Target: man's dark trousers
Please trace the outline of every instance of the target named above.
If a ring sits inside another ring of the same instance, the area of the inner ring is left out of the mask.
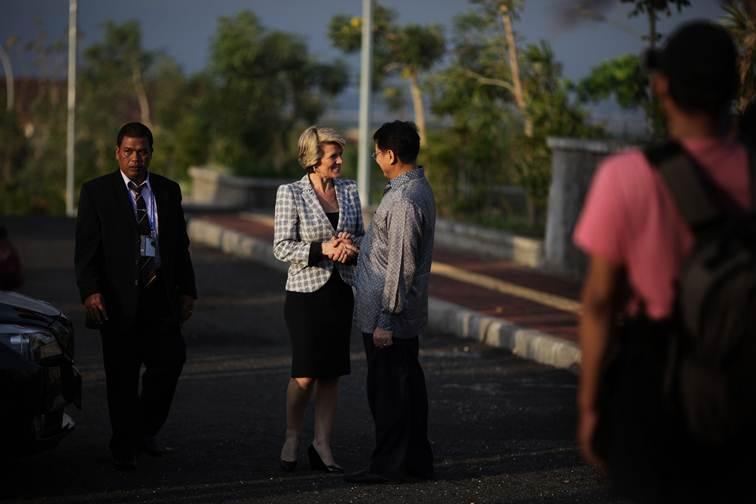
[[[178,319],[171,309],[164,284],[159,277],[151,287],[140,287],[137,318],[135,322],[106,324],[101,330],[110,419],[113,434],[109,446],[114,455],[132,454],[137,450],[142,439],[156,435],[166,420],[174,394],[177,382],[186,358],[185,346]],[[142,378],[141,394],[139,389],[140,373],[143,364],[145,369]]]
[[[367,382],[368,401],[375,424],[376,446],[371,457],[370,471],[391,479],[399,480],[407,476],[425,478],[433,478],[433,455],[427,435],[428,411],[428,400],[424,375],[418,360],[419,341],[417,337],[408,339],[394,338],[391,346],[379,349],[374,346],[372,334],[362,333],[368,363]]]

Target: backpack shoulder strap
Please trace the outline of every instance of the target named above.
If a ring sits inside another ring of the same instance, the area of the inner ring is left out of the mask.
[[[745,142],[744,144],[748,154],[749,174],[749,178],[751,201],[750,214],[756,214],[756,145],[752,142]]]
[[[721,218],[723,213],[713,199],[711,190],[707,185],[698,164],[678,142],[671,140],[664,143],[646,148],[644,154],[653,168],[659,171],[681,214],[694,233]],[[756,184],[752,176],[752,190],[756,191]]]

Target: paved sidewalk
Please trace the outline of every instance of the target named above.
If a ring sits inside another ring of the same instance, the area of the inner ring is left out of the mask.
[[[492,346],[510,349],[516,355],[545,364],[578,372],[580,356],[576,341],[579,285],[575,282],[552,276],[510,261],[454,251],[449,248],[437,245],[434,250],[434,260],[430,285],[429,324],[432,331],[481,341]],[[191,241],[220,249],[228,253],[252,259],[285,271],[287,265],[275,259],[272,254],[273,224],[272,217],[259,214],[216,214],[192,216],[188,225]]]

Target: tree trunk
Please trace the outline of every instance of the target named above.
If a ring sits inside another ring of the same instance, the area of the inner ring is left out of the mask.
[[[508,51],[508,57],[513,83],[513,92],[516,104],[523,115],[525,123],[525,134],[530,138],[533,134],[533,128],[532,121],[529,117],[526,110],[526,102],[522,85],[517,47],[514,35],[511,17],[508,6],[504,3],[500,3],[499,7],[501,14]]]
[[[141,70],[135,65],[132,77],[135,93],[138,101],[140,112],[140,118],[141,122],[151,128],[150,107],[147,95],[142,76]]]
[[[6,82],[6,111],[11,112],[14,107],[14,79],[11,60],[7,52],[0,43],[0,61],[4,70]]]
[[[417,74],[414,70],[409,72],[409,81],[416,125],[418,127],[420,138],[420,145],[423,146],[427,145],[427,141],[425,117],[424,107],[422,98],[422,94],[418,83]]]

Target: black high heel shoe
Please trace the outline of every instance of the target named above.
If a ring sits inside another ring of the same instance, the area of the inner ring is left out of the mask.
[[[313,445],[308,446],[308,455],[310,466],[312,470],[316,470],[323,471],[329,473],[343,473],[344,469],[337,465],[326,465],[320,456],[317,452]]]
[[[283,457],[284,448],[286,447],[288,440],[284,444],[282,451],[281,457],[279,459],[279,463],[280,469],[286,472],[293,472],[297,465],[297,450],[295,450],[294,455],[294,460],[285,460]],[[298,445],[298,441],[297,439],[296,445]]]

